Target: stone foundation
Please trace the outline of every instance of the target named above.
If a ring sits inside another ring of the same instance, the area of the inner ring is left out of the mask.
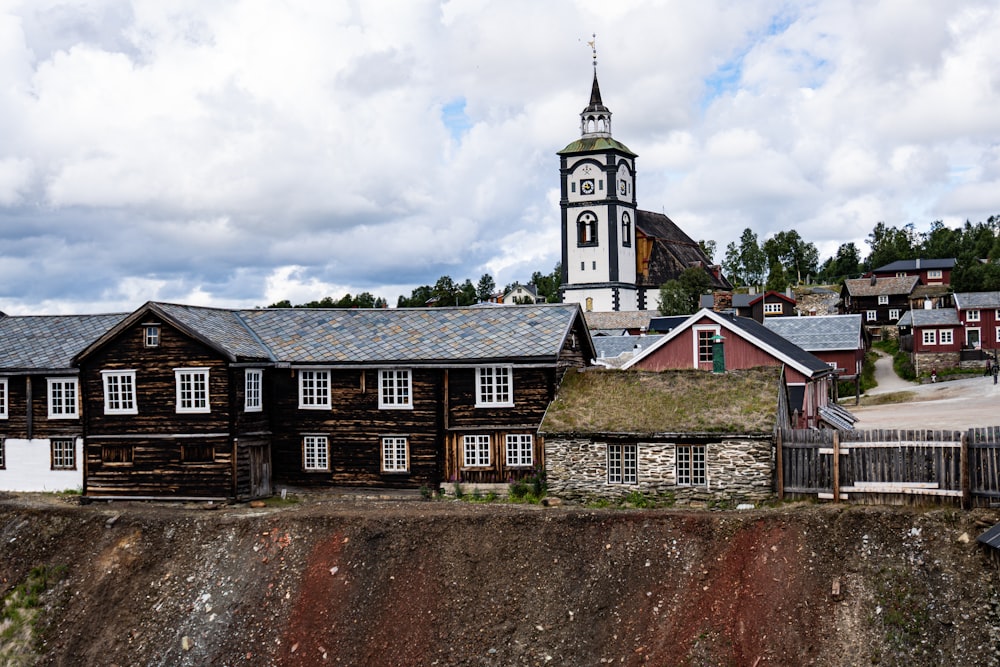
[[[914,355],[914,369],[917,375],[924,373],[929,373],[934,369],[941,370],[947,368],[956,368],[960,366],[960,352],[948,352],[936,353],[922,352]]]
[[[586,438],[563,439],[556,436],[547,436],[545,442],[546,475],[550,494],[574,500],[583,500],[600,498],[617,499],[635,491],[652,496],[672,494],[679,503],[718,501],[738,503],[760,501],[771,497],[774,465],[774,451],[772,438],[721,439],[715,442],[700,443],[680,442],[637,442],[637,484],[608,483],[607,445],[605,441]],[[676,445],[705,444],[707,484],[696,486],[679,486],[676,482]]]

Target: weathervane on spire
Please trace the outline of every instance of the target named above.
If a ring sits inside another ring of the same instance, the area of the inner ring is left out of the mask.
[[[596,40],[596,33],[592,33],[592,40],[586,43],[591,47],[592,51],[593,64],[596,74],[597,63]]]

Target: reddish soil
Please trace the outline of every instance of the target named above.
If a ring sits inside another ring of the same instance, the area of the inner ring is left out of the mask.
[[[38,566],[67,568],[42,596],[36,644],[21,646],[3,638],[0,664],[87,665],[749,665],[996,665],[1000,624],[996,568],[974,537],[1000,517],[997,511],[924,510],[799,504],[741,512],[551,508],[438,501],[357,499],[310,495],[291,507],[255,509],[240,505],[206,511],[200,506],[123,503],[84,505],[50,496],[17,496],[0,500],[0,590],[6,595]],[[11,651],[22,651],[23,662],[10,661]]]

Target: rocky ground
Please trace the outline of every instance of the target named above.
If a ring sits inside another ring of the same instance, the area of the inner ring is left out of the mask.
[[[79,505],[75,498],[21,495],[0,499],[0,593],[15,601],[17,587],[44,570],[49,578],[35,603],[35,639],[17,630],[9,602],[1,628],[0,664],[85,665],[884,665],[1000,665],[1000,596],[996,568],[974,536],[1000,519],[1000,512],[794,504],[744,511],[653,510],[526,506],[326,494],[303,496],[296,503],[265,507],[110,503]]]

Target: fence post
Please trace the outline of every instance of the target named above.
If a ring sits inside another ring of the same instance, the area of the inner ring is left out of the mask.
[[[960,483],[962,496],[961,503],[963,509],[967,510],[971,509],[972,504],[971,491],[970,466],[969,447],[969,439],[968,432],[963,432],[961,436],[960,459]]]
[[[840,473],[839,469],[840,457],[840,444],[839,431],[833,430],[833,452],[832,467],[833,489],[833,499],[835,503],[840,503]]]
[[[776,466],[777,488],[777,495],[779,500],[784,500],[783,458],[783,445],[782,430],[778,427],[776,430]]]

